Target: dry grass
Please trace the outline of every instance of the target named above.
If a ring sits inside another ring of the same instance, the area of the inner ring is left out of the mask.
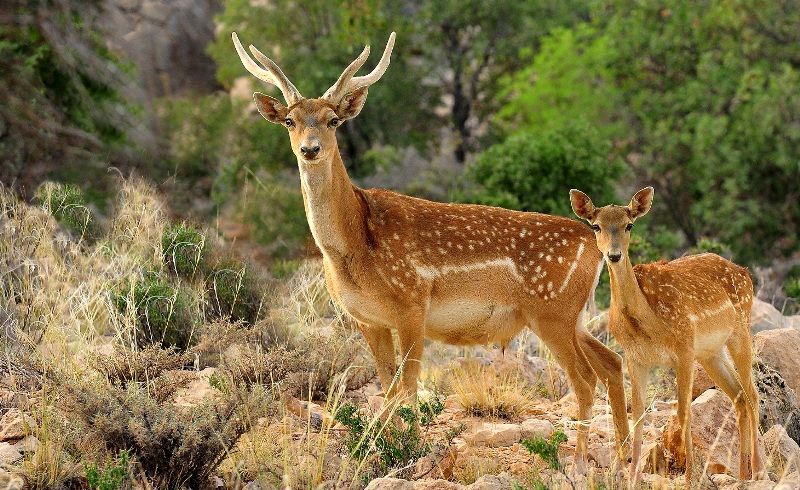
[[[536,395],[527,382],[519,373],[512,369],[498,369],[491,365],[484,364],[474,359],[469,359],[449,372],[450,379],[448,383],[462,408],[470,415],[500,418],[510,420],[517,420],[524,414],[533,408]]]

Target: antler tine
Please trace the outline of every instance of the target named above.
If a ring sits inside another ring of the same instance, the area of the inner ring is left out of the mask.
[[[277,86],[281,91],[286,101],[290,105],[303,98],[296,88],[288,79],[279,67],[271,60],[251,45],[250,48],[253,53],[266,67],[266,69],[258,64],[247,54],[238,38],[237,34],[233,32],[232,37],[236,50],[244,66],[252,75],[265,82]]]
[[[343,96],[358,89],[369,86],[378,81],[385,72],[388,67],[396,36],[395,32],[392,32],[390,36],[382,56],[378,64],[372,72],[365,76],[353,78],[353,75],[362,67],[369,55],[370,51],[369,46],[366,46],[359,57],[355,60],[347,67],[334,85],[327,91],[322,97],[337,103]]]
[[[364,64],[368,58],[370,53],[370,46],[367,45],[359,56],[353,61],[348,66],[342,73],[335,83],[324,93],[323,98],[335,101],[344,94],[340,93],[354,75]]]

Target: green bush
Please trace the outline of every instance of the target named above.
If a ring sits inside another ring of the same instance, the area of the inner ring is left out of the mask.
[[[432,402],[420,402],[419,411],[410,406],[402,406],[395,411],[395,416],[399,421],[384,422],[380,420],[370,420],[360,413],[355,405],[347,403],[340,406],[335,416],[336,421],[347,427],[348,434],[345,443],[351,455],[359,459],[368,461],[364,478],[372,478],[386,475],[390,471],[408,467],[413,462],[431,451],[431,447],[424,439],[419,426],[428,427],[445,407],[442,401],[437,396]]]
[[[702,253],[711,252],[729,259],[733,257],[733,252],[729,246],[714,238],[702,237],[695,246],[690,249],[690,253]]]
[[[193,227],[183,224],[167,226],[162,236],[162,249],[165,263],[173,272],[185,276],[193,276],[206,259],[207,245],[204,235]]]
[[[800,300],[800,265],[793,266],[788,272],[787,276],[783,284],[783,288],[786,295],[790,297],[795,299]]]
[[[263,288],[253,276],[249,266],[239,260],[231,259],[223,259],[207,275],[207,299],[211,315],[218,318],[223,318],[233,321],[242,321],[248,324],[253,324],[258,319],[263,307]]]
[[[165,348],[174,347],[183,351],[191,344],[194,325],[198,320],[198,315],[190,300],[189,295],[183,290],[168,283],[153,270],[144,273],[142,278],[123,288],[113,295],[113,301],[118,312],[123,315],[133,311],[137,322],[136,341],[142,348],[155,343]]]
[[[114,461],[109,462],[102,470],[96,465],[92,463],[85,463],[84,465],[86,478],[89,488],[93,490],[117,490],[122,488],[123,483],[127,481],[129,477],[128,464],[129,466],[129,456],[127,450],[122,450]]]
[[[568,195],[569,188],[578,188],[589,192],[598,203],[614,201],[613,183],[623,170],[618,160],[609,158],[611,147],[609,142],[601,138],[594,128],[582,122],[572,122],[566,127],[540,133],[521,133],[491,147],[477,157],[474,164],[467,168],[465,176],[468,183],[476,187],[456,199],[463,201],[469,201],[527,211],[533,211],[566,216],[572,216]]]
[[[78,237],[93,240],[97,238],[99,234],[95,217],[87,206],[85,197],[82,191],[76,185],[47,182],[40,186],[37,190],[35,198],[62,226]]]
[[[557,430],[551,435],[549,439],[545,439],[540,437],[534,437],[530,439],[526,439],[521,442],[522,446],[526,448],[531,454],[535,454],[542,458],[552,470],[562,470],[562,465],[558,458],[558,450],[559,444],[567,441],[567,437],[563,431]]]

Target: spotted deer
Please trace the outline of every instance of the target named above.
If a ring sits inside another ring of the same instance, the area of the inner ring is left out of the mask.
[[[250,50],[258,63],[247,54],[234,32],[233,43],[246,69],[260,80],[278,86],[287,104],[262,93],[254,93],[255,106],[267,121],[285,126],[297,159],[306,214],[311,233],[322,254],[327,288],[333,300],[355,319],[373,355],[380,381],[388,399],[396,394],[415,397],[425,338],[461,345],[497,342],[503,347],[526,325],[534,331],[564,368],[578,399],[578,420],[589,420],[597,377],[608,387],[618,443],[627,439],[628,429],[620,358],[579,325],[580,313],[594,291],[602,262],[589,230],[577,221],[561,217],[483,206],[432,202],[381,189],[360,189],[350,181],[337,145],[336,130],[344,122],[357,116],[365,104],[369,87],[381,78],[389,64],[396,33],[391,34],[381,58],[374,70],[365,76],[354,76],[369,57],[368,45],[320,98],[304,98],[276,64],[251,45]],[[587,426],[579,423],[576,460],[580,471],[585,467]],[[397,333],[403,366],[398,375],[392,331]]]
[[[651,186],[637,192],[627,206],[609,205],[597,209],[586,194],[574,189],[570,191],[571,204],[576,215],[588,221],[595,233],[597,247],[606,260],[610,274],[611,302],[609,313],[609,329],[623,348],[632,388],[632,411],[634,426],[631,470],[631,479],[637,483],[641,476],[639,465],[646,391],[650,368],[657,366],[674,368],[677,376],[678,420],[681,429],[672,447],[683,447],[687,486],[692,479],[691,400],[694,360],[699,361],[712,380],[732,399],[736,410],[740,442],[740,473],[742,478],[763,475],[763,466],[758,448],[758,397],[751,375],[752,351],[749,322],[753,296],[753,286],[747,270],[715,254],[707,253],[686,256],[672,261],[632,265],[628,253],[630,233],[635,221],[649,211],[654,192]]]

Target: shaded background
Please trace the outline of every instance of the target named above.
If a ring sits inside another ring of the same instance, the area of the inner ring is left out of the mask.
[[[102,217],[116,192],[115,175],[135,175],[154,182],[168,200],[175,217],[210,225],[252,259],[280,271],[313,251],[304,217],[295,161],[283,130],[260,119],[251,102],[252,91],[278,92],[250,77],[241,65],[229,39],[232,30],[276,60],[304,95],[319,96],[367,43],[378,53],[393,29],[399,36],[389,71],[373,89],[362,115],[339,130],[340,145],[354,182],[363,186],[380,186],[431,199],[480,203],[569,215],[567,189],[578,186],[600,203],[623,202],[641,185],[656,187],[655,212],[636,226],[633,252],[638,260],[676,257],[690,251],[711,250],[754,268],[764,298],[782,306],[800,296],[800,238],[800,3],[747,0],[691,2],[575,1],[453,1],[389,2],[366,0],[338,4],[326,1],[214,0],[5,1],[0,10],[0,181],[28,200],[46,180],[78,184],[94,211]]]

